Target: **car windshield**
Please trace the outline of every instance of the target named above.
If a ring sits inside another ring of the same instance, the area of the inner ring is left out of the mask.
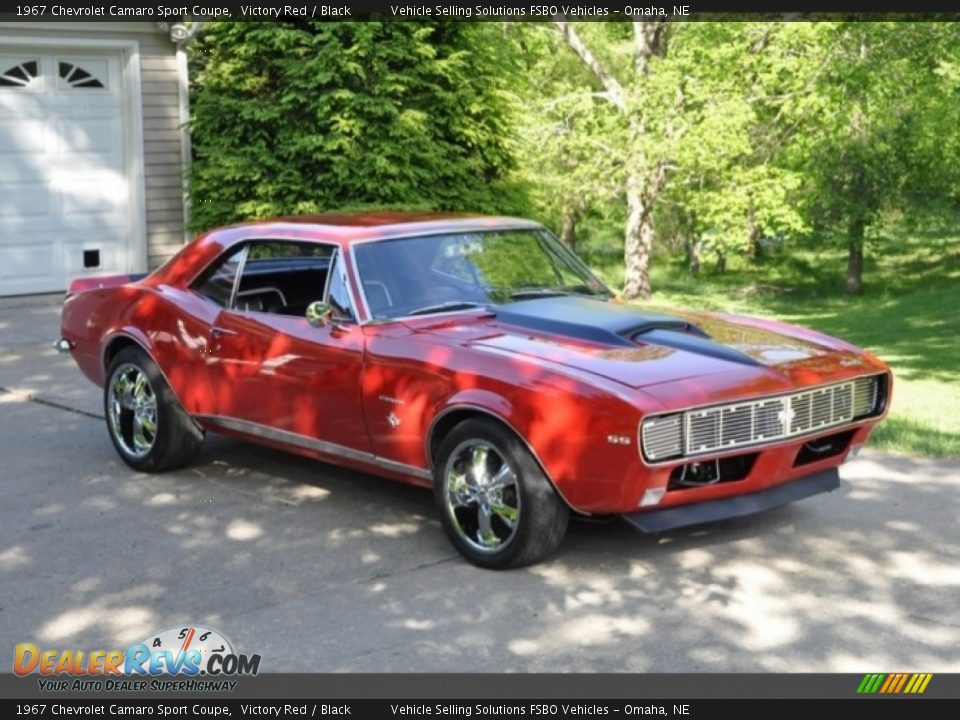
[[[373,319],[386,319],[411,315],[438,313],[557,295],[573,294],[606,297],[612,294],[577,257],[544,229],[519,229],[515,230],[477,231],[395,239],[358,244],[354,250],[361,284]]]

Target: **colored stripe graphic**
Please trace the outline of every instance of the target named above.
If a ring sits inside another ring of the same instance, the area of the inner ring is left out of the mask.
[[[872,694],[876,692],[884,678],[887,677],[883,674],[874,673],[865,675],[857,690],[857,694]]]
[[[933,676],[929,673],[869,673],[864,676],[859,685],[856,692],[860,694],[920,694],[924,693]]]

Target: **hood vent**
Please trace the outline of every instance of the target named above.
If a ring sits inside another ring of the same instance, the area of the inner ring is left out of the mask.
[[[646,336],[655,331],[679,334],[692,333],[705,340],[707,335],[686,321],[667,315],[643,312],[638,308],[580,296],[563,296],[527,300],[495,306],[498,321],[538,332],[557,334],[586,341],[625,347],[635,346],[637,340],[647,341]]]
[[[656,328],[640,333],[635,333],[632,337],[635,342],[648,343],[680,350],[696,353],[700,355],[749,366],[761,366],[760,362],[740,351],[713,341],[701,329],[689,324],[685,331],[679,332],[675,329],[666,329]]]

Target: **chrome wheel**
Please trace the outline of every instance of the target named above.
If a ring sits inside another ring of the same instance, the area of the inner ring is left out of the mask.
[[[477,439],[462,442],[451,453],[444,469],[446,510],[456,531],[469,546],[480,553],[492,553],[503,549],[514,538],[520,519],[520,487],[516,472],[492,444]]]
[[[145,457],[153,447],[157,433],[157,400],[153,389],[143,369],[132,363],[124,363],[115,369],[108,383],[107,412],[111,433],[120,447],[133,458],[139,459]]]

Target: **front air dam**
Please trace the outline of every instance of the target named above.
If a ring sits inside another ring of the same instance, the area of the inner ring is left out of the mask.
[[[655,533],[732,518],[741,517],[761,512],[818,494],[832,491],[840,487],[839,472],[835,467],[827,470],[784,483],[765,490],[743,495],[656,510],[640,511],[623,515],[623,519],[642,532]]]

